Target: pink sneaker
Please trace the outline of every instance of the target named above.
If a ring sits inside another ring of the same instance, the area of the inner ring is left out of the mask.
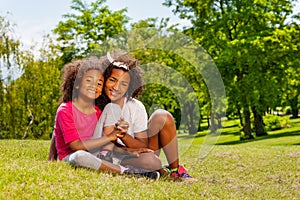
[[[197,181],[197,179],[192,177],[188,174],[186,169],[181,165],[179,165],[177,170],[175,171],[171,170],[170,177],[178,180],[185,181],[189,181],[193,182]]]

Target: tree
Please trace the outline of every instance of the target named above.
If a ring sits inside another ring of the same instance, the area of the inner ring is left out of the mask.
[[[242,122],[245,138],[253,138],[251,127],[251,110],[254,115],[254,124],[257,137],[258,136],[267,134],[264,129],[262,116],[268,107],[274,105],[278,100],[273,98],[278,91],[280,91],[281,77],[284,71],[282,60],[284,54],[278,47],[285,44],[280,40],[275,40],[277,31],[284,31],[286,26],[286,20],[292,13],[292,1],[278,0],[270,1],[254,0],[234,1],[212,0],[214,1],[194,0],[166,0],[165,5],[170,6],[174,6],[173,13],[179,13],[182,18],[189,19],[194,26],[184,31],[201,44],[209,53],[213,58],[221,73],[226,86],[228,99],[230,104],[237,108],[238,112],[242,114]]]
[[[64,21],[61,20],[53,32],[58,35],[57,40],[59,43],[58,47],[63,54],[62,59],[64,63],[69,63],[72,59],[77,58],[85,57],[97,51],[101,55],[107,52],[109,46],[106,42],[112,36],[120,34],[126,30],[126,25],[129,20],[125,13],[128,10],[124,9],[113,12],[106,6],[104,6],[105,0],[97,0],[88,5],[84,1],[78,0],[72,0],[71,9],[75,12],[63,15]]]
[[[208,77],[205,84],[201,74],[204,75],[210,74],[208,65],[212,62],[209,59],[205,58],[206,54],[201,47],[195,43],[187,36],[178,32],[176,28],[172,27],[167,27],[164,21],[157,25],[155,18],[153,22],[150,18],[150,21],[142,21],[134,26],[128,39],[129,49],[134,50],[134,56],[140,60],[143,68],[146,73],[144,77],[146,84],[146,95],[143,95],[142,100],[146,105],[147,108],[157,104],[168,110],[174,114],[178,126],[181,125],[180,129],[187,129],[190,134],[195,134],[200,127],[200,114],[203,109],[204,104],[215,104],[205,98],[214,93],[208,94],[206,87],[212,82],[214,78]],[[218,77],[216,73],[212,77]]]
[[[284,82],[282,90],[283,95],[282,102],[283,106],[290,106],[291,112],[293,118],[297,118],[299,113],[299,108],[300,86],[300,67],[299,69],[300,63],[299,55],[300,41],[299,37],[300,31],[300,25],[296,21],[286,28],[288,33],[289,34],[280,35],[285,37],[285,47],[287,50],[287,54],[284,60],[286,64],[285,72],[285,76],[283,76]]]
[[[18,67],[22,68],[22,73],[19,78],[15,78],[5,85],[4,100],[3,105],[1,108],[3,118],[0,118],[5,126],[5,130],[2,134],[2,137],[7,138],[21,139],[30,138],[40,138],[49,139],[49,135],[52,133],[53,129],[54,118],[58,104],[57,104],[60,94],[59,90],[60,82],[60,75],[59,66],[61,66],[61,62],[55,50],[47,47],[52,46],[49,41],[40,51],[40,58],[36,59],[31,51],[19,52],[18,57]]]
[[[5,118],[8,110],[6,109],[7,107],[6,102],[11,103],[6,99],[10,94],[10,90],[9,92],[8,87],[13,77],[13,72],[10,68],[18,68],[18,58],[20,51],[19,49],[20,45],[19,41],[13,38],[13,32],[14,34],[13,25],[4,17],[0,16],[0,104],[1,108],[0,115],[0,138],[6,134],[8,124],[6,123]]]

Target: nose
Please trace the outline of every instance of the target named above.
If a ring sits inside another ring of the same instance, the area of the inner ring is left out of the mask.
[[[116,82],[113,87],[114,90],[119,90],[120,85],[119,82]]]
[[[98,82],[93,80],[91,84],[90,85],[91,87],[96,88],[97,88],[98,84]]]

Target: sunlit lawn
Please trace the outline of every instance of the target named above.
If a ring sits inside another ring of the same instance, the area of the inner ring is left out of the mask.
[[[161,179],[157,181],[148,180],[96,172],[84,169],[75,169],[67,164],[60,162],[51,163],[46,161],[48,151],[49,141],[17,140],[0,140],[0,199],[300,199],[300,119],[292,120],[293,126],[289,128],[270,132],[268,136],[257,138],[253,141],[239,141],[239,128],[235,121],[227,121],[216,145],[209,146],[206,158],[199,159],[203,152],[203,146],[204,137],[201,133],[195,136],[179,135],[180,152],[181,163],[185,165],[191,175],[199,179],[197,183],[177,182],[166,179]]]

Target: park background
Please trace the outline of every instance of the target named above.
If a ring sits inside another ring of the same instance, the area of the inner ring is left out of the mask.
[[[296,1],[274,0],[266,2],[258,0],[232,1],[196,1],[170,0],[162,1],[164,7],[175,13],[176,19],[152,17],[134,21],[128,18],[126,9],[112,9],[102,0],[85,2],[78,0],[72,0],[69,8],[50,31],[39,40],[24,44],[16,32],[16,26],[10,14],[6,13],[0,16],[0,69],[0,101],[1,105],[0,120],[0,132],[2,156],[6,162],[0,162],[5,171],[1,186],[9,197],[23,197],[20,188],[29,190],[33,196],[24,196],[24,198],[36,197],[35,193],[42,193],[34,186],[26,185],[26,179],[32,173],[34,178],[29,183],[38,181],[46,192],[44,198],[54,198],[51,194],[56,188],[45,189],[47,185],[54,181],[49,174],[45,174],[49,180],[41,181],[30,164],[37,164],[37,168],[42,168],[42,163],[49,170],[58,170],[63,166],[61,174],[72,173],[82,178],[87,174],[83,171],[69,172],[67,166],[45,164],[42,160],[46,158],[50,136],[53,130],[54,119],[60,95],[60,71],[63,65],[74,59],[94,55],[104,55],[117,43],[120,48],[124,40],[136,30],[140,30],[139,35],[148,39],[149,35],[159,35],[168,41],[169,35],[160,34],[166,30],[184,35],[203,48],[213,61],[221,76],[226,93],[226,99],[220,99],[220,104],[215,105],[212,94],[200,73],[195,73],[198,68],[178,54],[160,49],[146,48],[131,52],[143,64],[154,62],[171,68],[182,74],[179,78],[175,75],[168,74],[167,80],[172,80],[174,85],[180,86],[183,77],[194,90],[188,95],[184,87],[177,87],[175,92],[161,84],[147,84],[143,95],[140,99],[145,105],[148,112],[156,105],[170,111],[175,119],[180,133],[179,137],[180,147],[184,149],[185,162],[198,177],[202,177],[199,184],[194,186],[188,197],[192,198],[196,195],[209,198],[276,198],[296,199],[299,191],[299,124],[298,120],[300,87],[299,58],[299,26],[300,14]],[[200,146],[206,143],[205,136],[216,134],[218,140],[212,140],[218,145],[228,145],[215,148],[213,159],[204,164],[198,160]],[[168,182],[162,187],[166,194],[161,198],[176,197],[167,187],[173,183]],[[26,164],[24,175],[19,170],[11,172],[15,166]],[[145,42],[142,38],[123,47]],[[196,95],[197,103],[189,101],[189,96]],[[182,102],[178,102],[177,95],[188,97]],[[11,157],[21,157],[21,162],[11,161]],[[175,189],[178,193],[178,197],[184,197],[185,193]],[[189,186],[181,185],[187,193]],[[25,145],[31,150],[21,151]],[[12,187],[13,183],[18,183],[19,188]],[[159,196],[159,192],[155,191],[153,198]],[[103,175],[105,179],[110,179],[111,175]],[[120,180],[113,180],[111,184],[116,184]],[[257,163],[257,158],[266,162]],[[210,175],[202,174],[210,170]],[[250,179],[242,179],[240,174]],[[125,182],[136,183],[129,179]],[[135,196],[130,193],[126,198]],[[120,188],[126,190],[125,184]],[[72,192],[69,196],[76,197]],[[196,162],[196,168],[191,167]],[[66,194],[62,192],[60,197]]]

